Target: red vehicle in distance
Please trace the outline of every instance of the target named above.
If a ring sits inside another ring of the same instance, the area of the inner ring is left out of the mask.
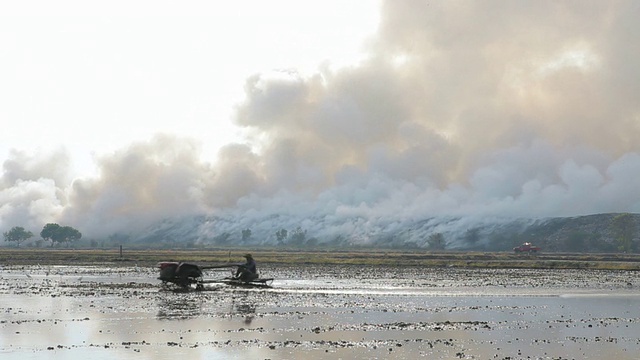
[[[535,253],[541,250],[541,248],[533,245],[529,242],[525,242],[525,243],[519,246],[513,248],[513,251],[517,253]]]

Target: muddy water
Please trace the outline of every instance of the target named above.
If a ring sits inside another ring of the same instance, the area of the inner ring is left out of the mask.
[[[351,267],[264,268],[263,274],[276,278],[271,289],[239,289],[214,284],[199,292],[178,292],[160,286],[155,269],[132,267],[6,267],[0,268],[0,359],[173,359],[177,356],[193,359],[459,359],[637,359],[640,352],[640,281],[634,272],[560,270],[505,270],[416,269]],[[221,278],[228,274],[211,272],[209,278]]]

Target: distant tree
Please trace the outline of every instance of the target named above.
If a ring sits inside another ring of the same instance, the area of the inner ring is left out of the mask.
[[[54,239],[56,237],[56,233],[59,231],[60,227],[61,226],[55,223],[49,223],[45,225],[40,233],[41,238],[47,241],[51,241],[51,244],[52,248],[55,242]]]
[[[21,243],[27,240],[33,236],[33,232],[27,231],[22,227],[13,227],[7,232],[3,233],[5,241],[11,242],[15,242],[18,248]]]
[[[60,229],[59,240],[60,241],[64,243],[68,243],[75,242],[81,239],[83,237],[82,236],[81,232],[74,228],[69,226],[65,226]]]
[[[445,241],[444,237],[442,233],[435,233],[430,235],[428,240],[429,244],[429,248],[435,250],[440,250],[445,249]]]
[[[252,232],[250,229],[246,229],[242,230],[242,241],[245,242],[249,240],[251,238]]]
[[[307,231],[302,229],[301,227],[297,227],[292,233],[289,237],[290,237],[292,243],[296,245],[300,245],[304,244],[306,237]]]
[[[616,242],[618,246],[618,250],[622,252],[629,252],[633,250],[633,236],[636,230],[636,226],[633,220],[632,214],[627,213],[623,213],[625,214],[620,214],[614,217],[610,226],[614,234]]]
[[[288,231],[285,229],[281,229],[277,231],[276,232],[276,238],[279,244],[285,243],[284,242],[284,240],[286,240],[288,235]]]
[[[80,239],[82,235],[78,230],[72,227],[68,226],[61,226],[55,223],[49,223],[44,226],[42,232],[41,230],[40,236],[44,239],[51,242],[52,247],[57,243],[68,243],[76,241]]]

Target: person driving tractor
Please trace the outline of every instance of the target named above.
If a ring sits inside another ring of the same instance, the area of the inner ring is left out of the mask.
[[[235,275],[235,278],[240,280],[244,282],[249,282],[254,280],[258,278],[258,274],[257,270],[256,263],[251,254],[245,254],[244,256],[247,261],[243,264],[239,265]]]

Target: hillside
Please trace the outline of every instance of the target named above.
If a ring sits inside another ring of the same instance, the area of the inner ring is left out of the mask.
[[[593,215],[564,218],[554,218],[546,219],[537,224],[530,226],[524,234],[531,234],[530,241],[535,241],[544,246],[547,251],[577,251],[602,252],[619,251],[619,239],[622,232],[626,232],[631,239],[630,250],[637,251],[640,240],[640,214],[597,214]]]
[[[318,231],[324,219],[307,219],[299,225],[290,225],[292,220],[282,217],[256,220],[251,225],[235,219],[209,218],[203,217],[167,220],[150,229],[142,235],[129,240],[139,245],[194,247],[223,246],[264,246],[315,247],[320,246],[345,247],[417,248],[443,250],[472,250],[503,251],[526,241],[534,242],[546,251],[613,252],[621,250],[618,240],[622,234],[631,239],[631,243],[625,245],[627,251],[636,251],[640,242],[640,214],[617,214],[613,213],[571,217],[560,217],[539,219],[469,218],[433,218],[384,226],[368,227],[364,223],[362,227],[345,226],[343,232],[328,234]],[[311,224],[307,229],[303,224]]]
[[[556,217],[532,219],[522,218],[506,218],[438,217],[423,219],[380,219],[338,220],[325,217],[299,219],[292,215],[250,219],[197,216],[167,219],[152,226],[139,233],[124,234],[116,233],[102,239],[85,237],[70,246],[78,248],[111,248],[122,244],[130,248],[183,249],[231,248],[246,247],[308,249],[322,248],[327,249],[395,249],[404,250],[419,249],[437,251],[507,251],[524,242],[531,242],[542,248],[544,252],[640,252],[640,214],[624,213],[609,213],[570,217]],[[37,247],[50,246],[35,237],[20,247]],[[3,246],[15,246],[4,241]]]

